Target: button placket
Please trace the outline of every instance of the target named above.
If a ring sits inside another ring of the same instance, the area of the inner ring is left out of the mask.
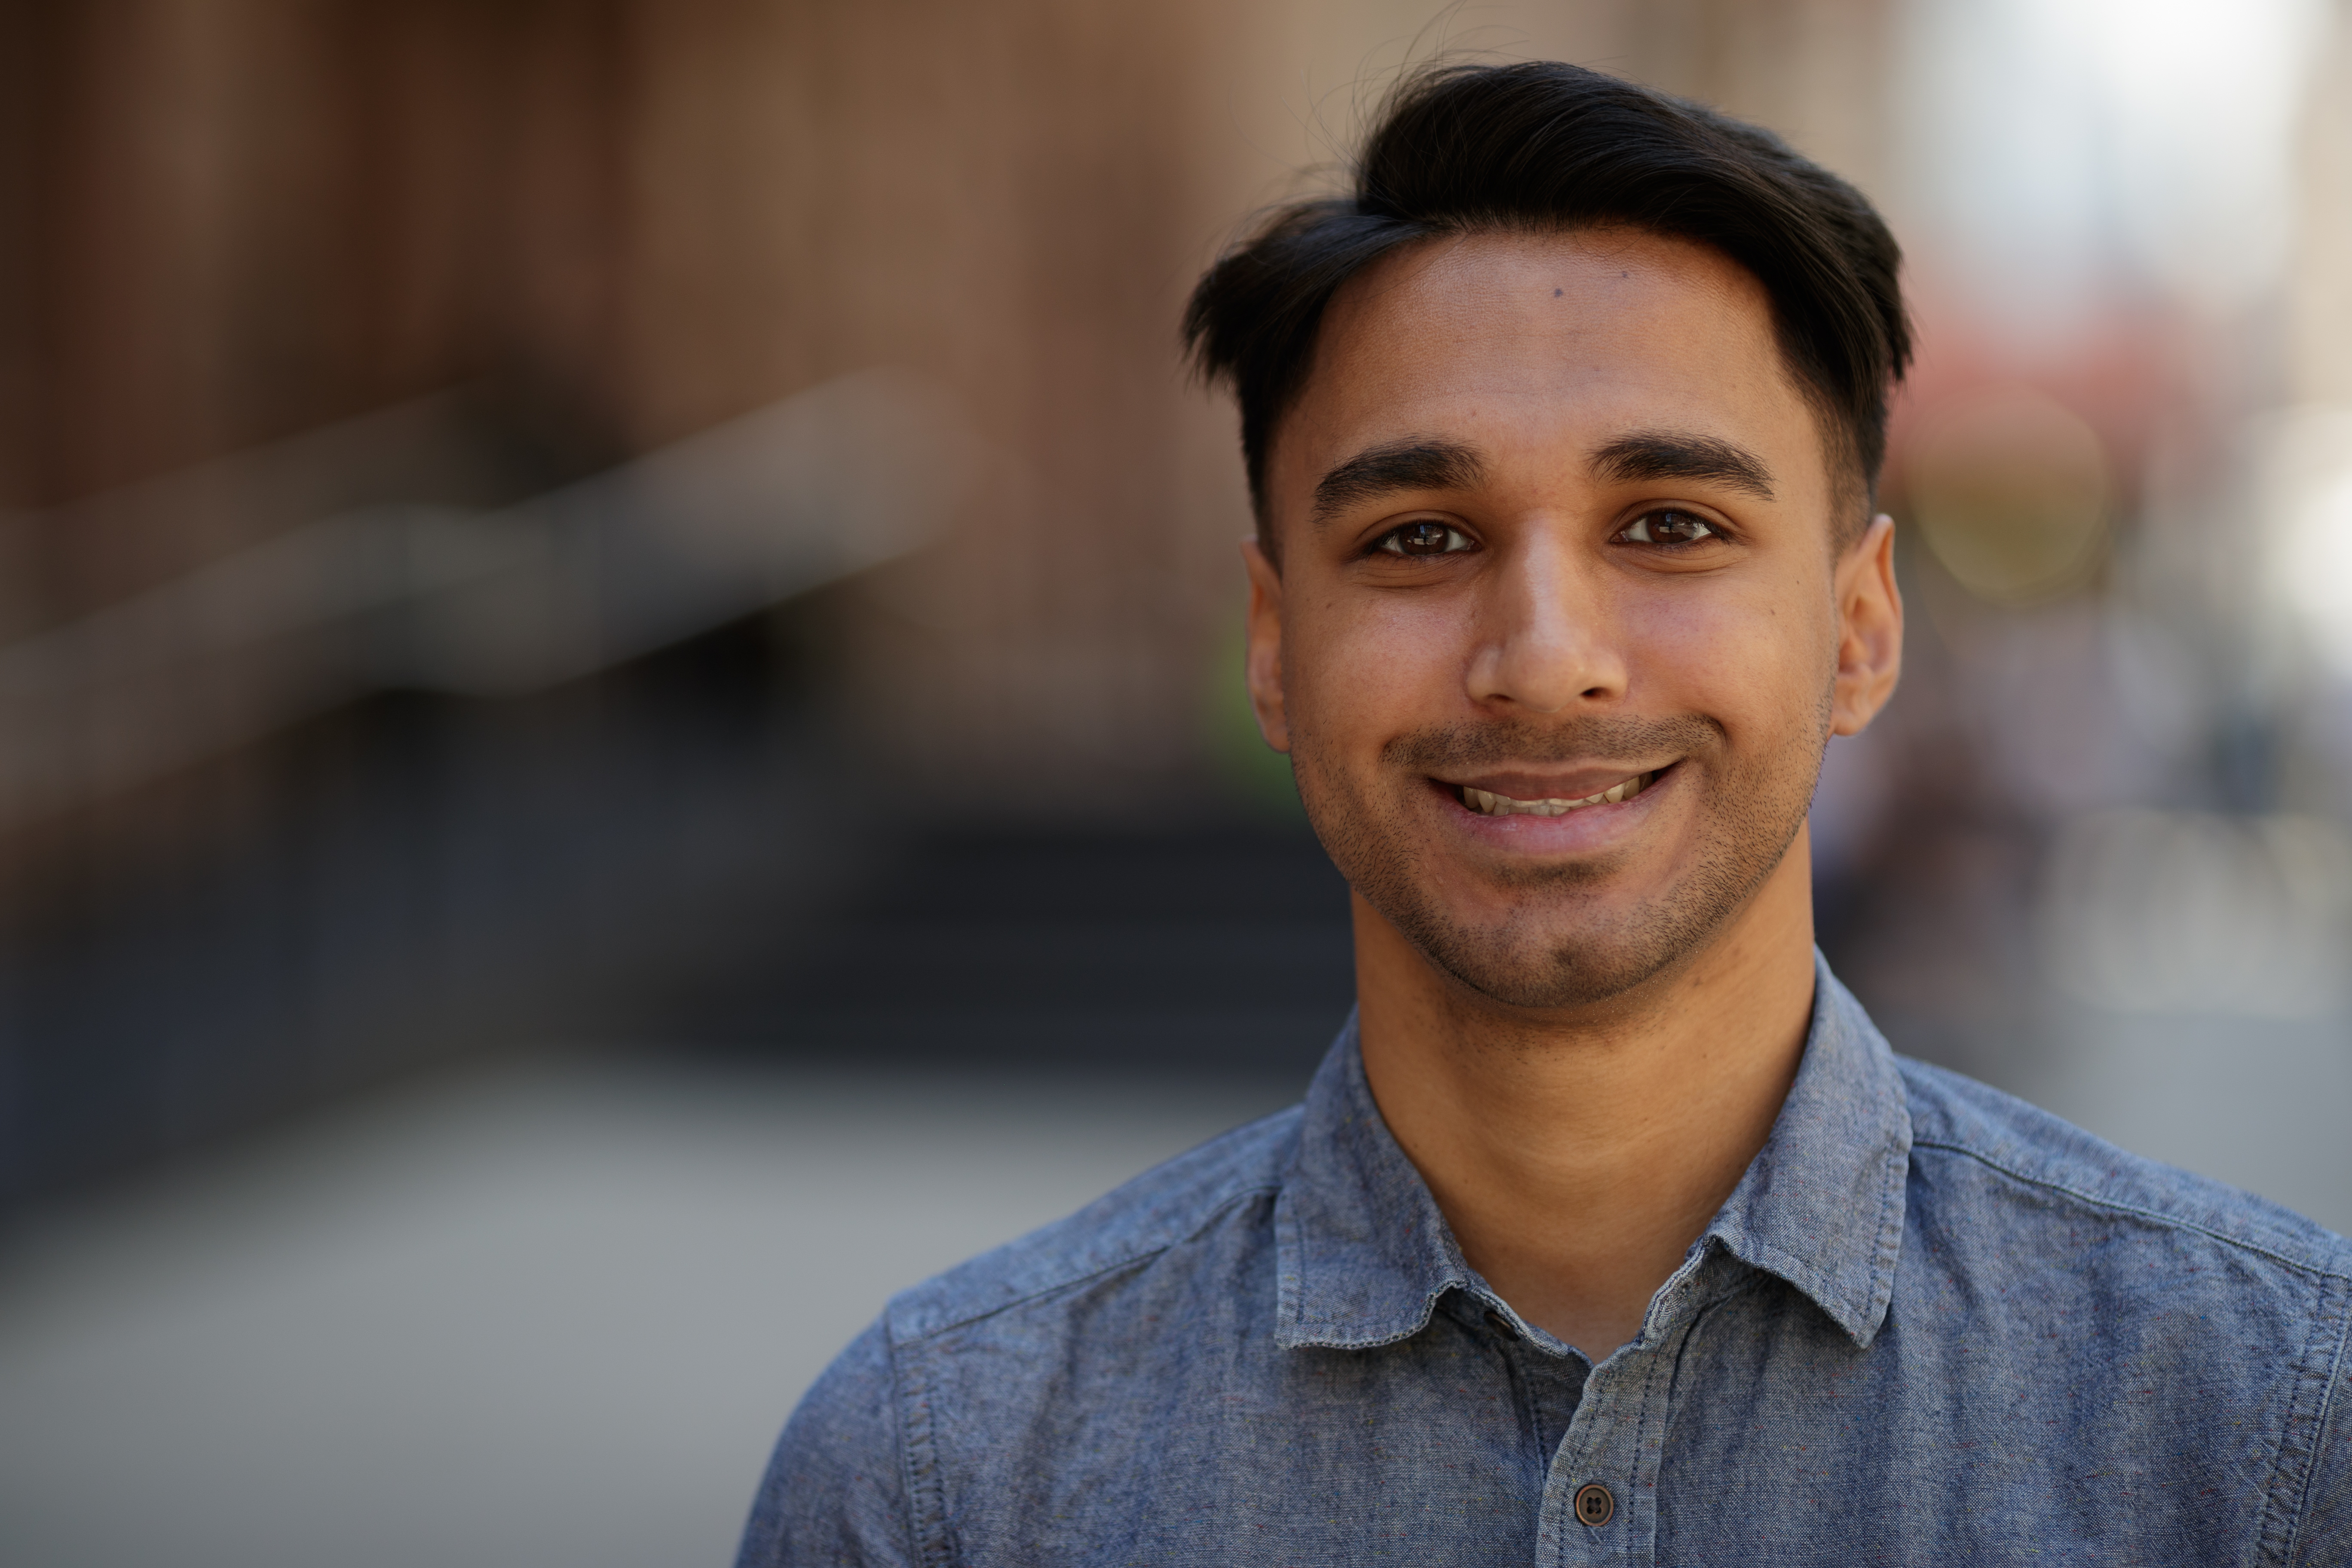
[[[1538,1563],[1543,1568],[1643,1560],[1625,1555],[1627,1521],[1617,1502],[1618,1485],[1631,1470],[1634,1434],[1628,1424],[1638,1421],[1645,1352],[1622,1355],[1589,1374],[1582,1400],[1549,1463],[1538,1523]],[[1599,1522],[1590,1522],[1591,1488],[1606,1488],[1612,1506]]]
[[[1650,1348],[1622,1354],[1591,1373],[1567,1436],[1553,1457],[1545,1486],[1538,1531],[1538,1563],[1561,1567],[1588,1563],[1653,1564],[1655,1557],[1656,1489],[1674,1369],[1697,1319],[1690,1291],[1680,1289],[1663,1331]],[[1607,1510],[1595,1509],[1596,1491],[1607,1496]]]
[[[1530,1458],[1548,1480],[1550,1458],[1566,1436],[1580,1399],[1587,1365],[1580,1355],[1563,1347],[1551,1348],[1517,1329],[1499,1307],[1481,1312],[1478,1317],[1509,1380],[1514,1408]]]

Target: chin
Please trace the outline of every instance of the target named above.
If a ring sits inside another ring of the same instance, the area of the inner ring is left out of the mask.
[[[1799,745],[1782,749],[1780,769],[1745,768],[1717,788],[1686,781],[1692,797],[1677,815],[1674,843],[1635,843],[1580,862],[1496,865],[1492,856],[1471,852],[1425,821],[1426,787],[1382,788],[1310,755],[1297,770],[1302,801],[1327,851],[1358,894],[1440,973],[1500,1005],[1534,1011],[1580,1009],[1611,1003],[1679,968],[1715,941],[1770,877],[1802,828],[1819,756]]]
[[[1439,873],[1402,856],[1382,863],[1368,856],[1352,881],[1365,899],[1437,972],[1500,1005],[1536,1012],[1583,1009],[1612,1003],[1680,968],[1719,937],[1777,867],[1787,843],[1749,842],[1747,854],[1706,853],[1640,877],[1635,867],[1556,868],[1498,887],[1486,879]]]
[[[1396,918],[1386,916],[1433,966],[1465,987],[1503,1006],[1535,1011],[1581,1009],[1619,999],[1655,978],[1704,942],[1706,936],[1673,929],[1629,930],[1606,923],[1570,934],[1463,926],[1443,919]]]

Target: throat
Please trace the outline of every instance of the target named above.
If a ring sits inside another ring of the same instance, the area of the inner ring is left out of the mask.
[[[1655,1292],[1675,1274],[1766,1142],[1801,1064],[1813,1003],[1809,925],[1783,943],[1714,942],[1704,961],[1632,1009],[1600,1021],[1469,1005],[1401,933],[1359,900],[1357,948],[1360,1046],[1367,1083],[1387,1126],[1423,1179],[1470,1264],[1522,1316],[1598,1362],[1637,1335]]]

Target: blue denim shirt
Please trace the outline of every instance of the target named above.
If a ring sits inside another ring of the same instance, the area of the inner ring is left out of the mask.
[[[744,1568],[778,1564],[1692,1564],[2102,1563],[2198,1565],[2352,1563],[2352,1411],[2346,1385],[2352,1246],[2260,1199],[2126,1154],[2024,1104],[1948,1072],[1897,1058],[1824,966],[1801,1068],[1764,1151],[1650,1307],[1639,1337],[1597,1364],[1516,1314],[1471,1268],[1368,1093],[1351,1026],[1336,1042],[1302,1106],[1224,1136],[1134,1181],[1073,1216],[904,1293],[811,1390],[783,1433],[742,1543]]]

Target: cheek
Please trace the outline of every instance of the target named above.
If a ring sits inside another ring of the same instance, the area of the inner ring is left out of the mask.
[[[1736,745],[1748,733],[1777,734],[1793,723],[1811,724],[1834,668],[1834,641],[1824,635],[1813,605],[1798,585],[1759,582],[1732,585],[1718,593],[1654,595],[1627,608],[1625,630],[1634,705],[1645,710],[1678,710],[1702,713],[1723,723]]]
[[[1327,741],[1346,744],[1350,739],[1376,747],[1405,730],[1454,716],[1448,693],[1459,698],[1463,616],[1460,605],[1442,605],[1426,597],[1402,595],[1364,598],[1350,596],[1313,605],[1285,627],[1286,705],[1294,726]]]

